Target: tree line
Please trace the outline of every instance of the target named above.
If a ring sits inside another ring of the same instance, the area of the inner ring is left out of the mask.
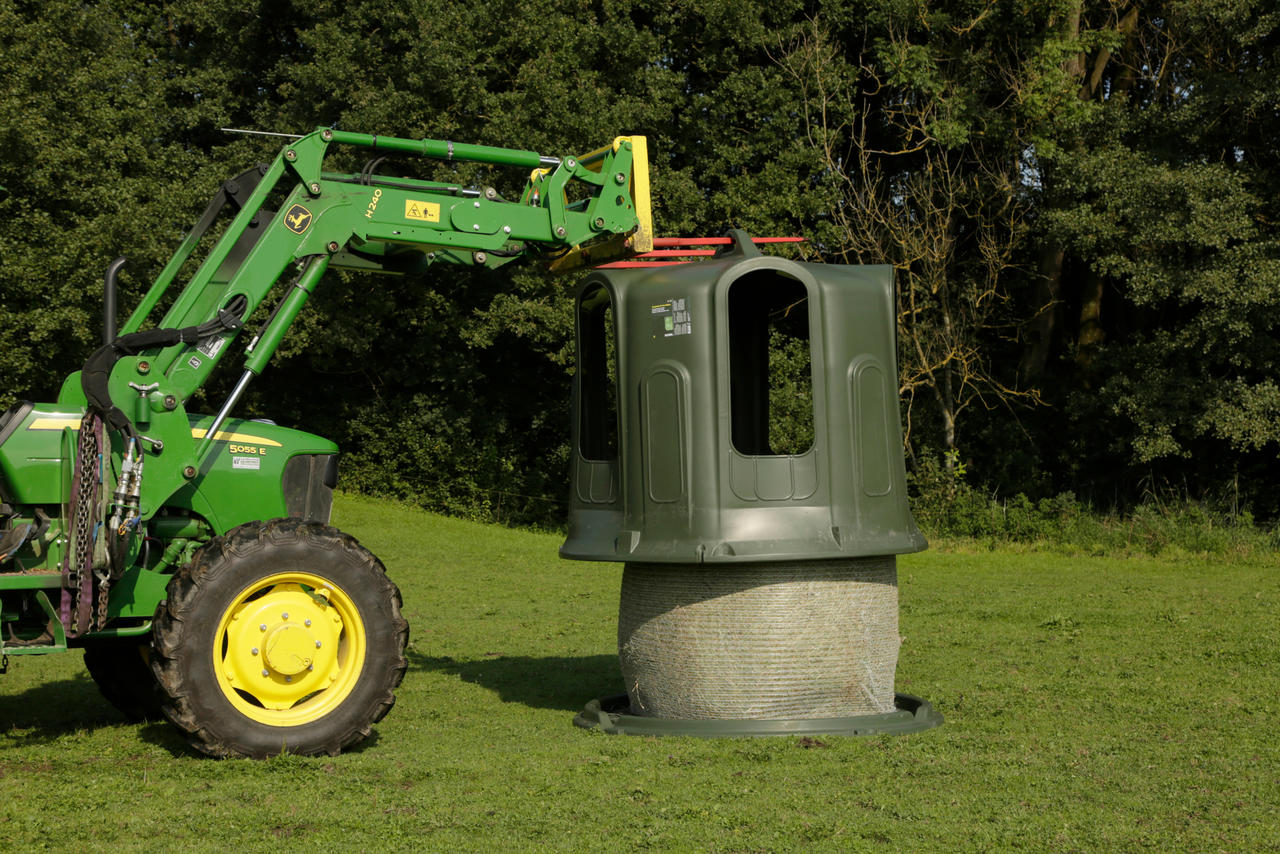
[[[565,155],[588,151],[622,134],[648,135],[658,235],[716,235],[728,228],[809,238],[797,257],[832,263],[891,263],[897,270],[900,381],[911,469],[964,478],[993,496],[1074,494],[1100,508],[1125,508],[1167,491],[1274,520],[1280,516],[1280,341],[1280,67],[1280,13],[1267,1],[867,0],[853,1],[485,0],[459,5],[400,0],[0,2],[0,401],[50,399],[98,338],[102,270],[115,255],[128,256],[121,303],[131,309],[221,181],[276,153],[276,141],[224,132],[227,127],[298,133],[323,125],[361,132],[466,141]],[[345,447],[343,484],[451,512],[554,525],[564,514],[574,279],[508,267],[498,274],[449,268],[406,279],[331,276],[239,411],[330,435]],[[452,179],[489,183],[513,180],[470,166]],[[216,406],[226,389],[214,383],[193,406]]]

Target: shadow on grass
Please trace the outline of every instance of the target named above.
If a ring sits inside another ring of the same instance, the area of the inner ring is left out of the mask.
[[[70,734],[90,732],[98,729],[137,726],[128,720],[104,698],[93,681],[86,674],[45,682],[18,693],[0,696],[0,742],[17,747],[49,743]]]
[[[114,728],[134,731],[139,740],[166,751],[175,758],[204,756],[190,745],[179,730],[164,720],[131,722],[101,695],[88,675],[44,683],[19,693],[0,697],[0,745],[14,748],[35,747],[54,743],[69,736]],[[343,753],[358,754],[378,744],[377,728],[370,737],[344,749]]]
[[[409,651],[410,670],[448,674],[496,693],[503,702],[517,703],[533,708],[572,712],[580,711],[589,701],[620,692],[622,687],[617,656],[613,655],[566,657],[495,656],[472,660],[428,656]],[[200,755],[175,728],[164,721],[139,723],[130,722],[104,698],[87,674],[37,684],[19,693],[0,695],[0,745],[23,747],[48,744],[71,735],[107,728],[133,727],[139,738],[178,757]],[[378,744],[376,727],[372,737],[343,751],[359,753]]]
[[[410,669],[446,673],[493,691],[505,702],[519,703],[533,708],[577,712],[592,699],[620,692],[622,683],[617,656],[611,655],[560,657],[495,656],[476,660],[459,660],[449,657],[432,657],[409,651]]]

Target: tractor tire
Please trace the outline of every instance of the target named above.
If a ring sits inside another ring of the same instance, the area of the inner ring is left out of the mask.
[[[333,528],[296,518],[248,523],[208,542],[169,583],[166,600],[158,606],[153,624],[152,668],[164,699],[163,712],[196,749],[210,756],[262,758],[286,752],[301,755],[334,754],[367,737],[395,702],[394,690],[405,675],[408,625],[401,613],[401,596],[379,560],[353,538]]]
[[[84,664],[103,696],[132,723],[163,720],[162,698],[150,664],[150,647],[148,637],[90,640],[84,648]]]

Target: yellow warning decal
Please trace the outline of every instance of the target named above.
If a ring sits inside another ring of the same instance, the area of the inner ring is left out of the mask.
[[[214,437],[214,441],[224,441],[240,443],[249,443],[274,447],[282,447],[281,443],[271,440],[246,434],[220,431]],[[203,439],[207,431],[202,428],[192,428],[192,435],[195,440]]]
[[[405,219],[437,223],[440,222],[440,204],[411,199],[406,199],[405,204]]]

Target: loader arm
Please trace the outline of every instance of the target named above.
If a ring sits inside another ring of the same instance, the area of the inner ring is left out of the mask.
[[[414,140],[321,129],[290,142],[271,163],[229,180],[123,326],[118,337],[91,356],[80,376],[85,401],[137,444],[147,469],[137,495],[137,513],[146,520],[177,490],[197,478],[208,465],[218,431],[252,378],[261,373],[329,267],[407,274],[437,263],[495,267],[523,258],[538,259],[555,271],[627,257],[652,249],[645,138],[623,137],[582,157],[546,157],[534,152],[431,140]],[[423,180],[325,171],[324,161],[335,145],[368,149],[371,155],[398,154],[448,161],[463,161],[528,170],[529,178],[518,200],[504,200],[494,191]],[[295,277],[265,322],[249,335],[241,378],[207,430],[192,432],[184,404],[242,337],[242,324],[291,271]],[[169,292],[220,214],[234,216],[153,329],[147,321]],[[64,387],[63,402],[77,402],[79,389]]]

